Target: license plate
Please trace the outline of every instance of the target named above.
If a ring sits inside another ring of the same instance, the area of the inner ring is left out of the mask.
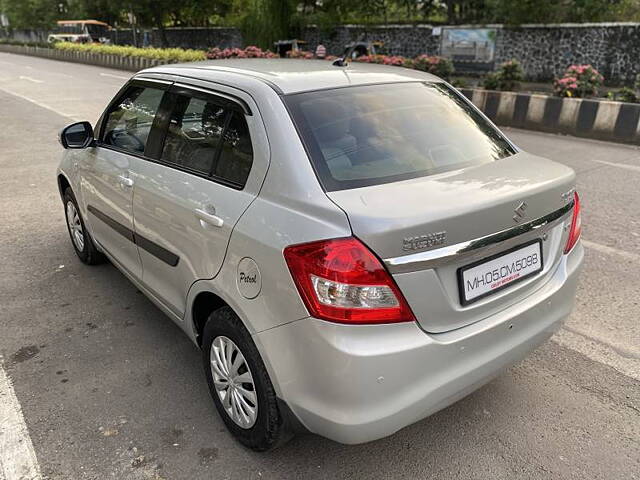
[[[499,291],[513,284],[523,280],[541,271],[543,267],[541,240],[537,240],[525,245],[521,245],[492,257],[481,260],[458,270],[458,279],[461,304],[466,305]]]

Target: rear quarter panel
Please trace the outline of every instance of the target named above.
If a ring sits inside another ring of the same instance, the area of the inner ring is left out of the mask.
[[[266,90],[254,97],[266,128],[271,155],[268,171],[259,194],[237,223],[232,233],[227,253],[222,268],[216,277],[196,282],[189,292],[189,306],[200,292],[210,291],[219,296],[232,307],[252,334],[309,316],[300,298],[283,256],[283,250],[288,245],[328,238],[351,236],[351,230],[345,213],[328,198],[320,186],[304,149],[281,99],[271,88],[265,86]],[[260,292],[254,299],[245,298],[238,289],[238,267],[241,260],[247,257],[253,259],[259,267],[261,282]],[[188,309],[185,328],[191,328],[190,335],[194,338],[192,310]]]

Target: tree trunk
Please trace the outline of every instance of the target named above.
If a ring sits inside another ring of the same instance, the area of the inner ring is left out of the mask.
[[[168,46],[168,42],[164,26],[163,19],[163,12],[159,9],[157,5],[155,9],[154,7],[153,19],[159,34],[161,47],[166,49]]]
[[[160,38],[161,47],[163,48],[167,48],[168,46],[168,42],[165,29],[163,24],[162,22],[158,22],[156,23]]]
[[[455,0],[448,0],[446,1],[447,9],[447,23],[451,24],[455,24]]]

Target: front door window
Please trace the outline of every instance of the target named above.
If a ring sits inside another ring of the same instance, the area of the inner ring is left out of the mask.
[[[143,154],[145,149],[154,119],[164,93],[161,89],[138,86],[132,86],[115,106],[107,113],[103,139],[103,143],[128,152]]]

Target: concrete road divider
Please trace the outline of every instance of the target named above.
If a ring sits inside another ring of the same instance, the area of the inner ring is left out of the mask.
[[[461,89],[462,93],[498,125],[515,127],[553,133],[560,133],[583,137],[640,145],[640,104],[635,104],[596,99],[563,98],[538,94],[492,91],[476,89]]]
[[[160,60],[148,58],[101,54],[73,51],[61,50],[50,48],[30,46],[0,44],[0,52],[4,52],[41,57],[64,61],[94,65],[136,72],[140,70],[165,63],[167,63]]]

